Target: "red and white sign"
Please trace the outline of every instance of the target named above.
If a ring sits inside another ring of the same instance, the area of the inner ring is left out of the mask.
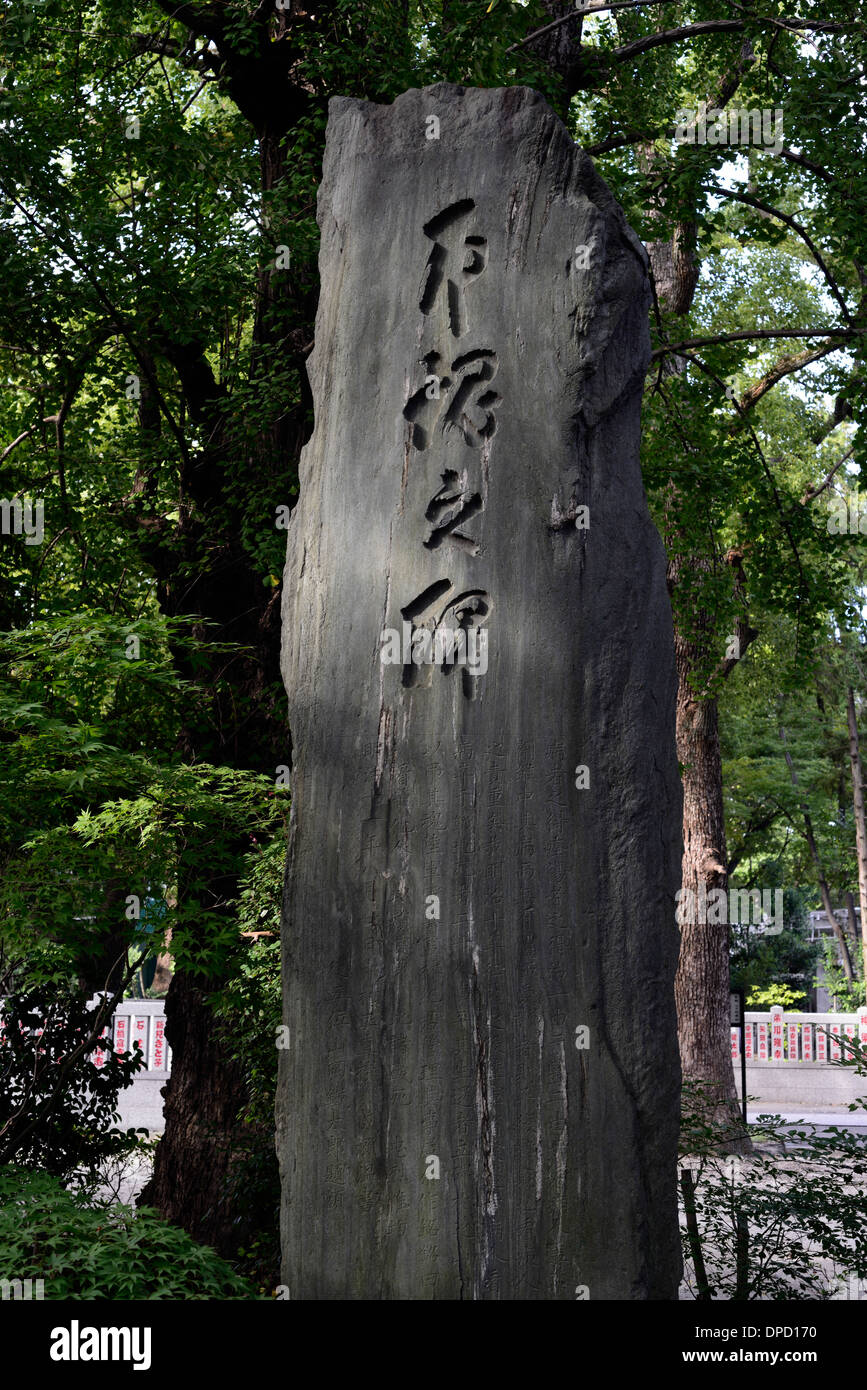
[[[104,1048],[98,1043],[94,1051],[93,1058],[94,1065],[98,1068],[102,1068],[105,1064],[107,1059],[107,1054]],[[107,1025],[101,1032],[100,1039],[109,1037],[109,1029]]]
[[[813,1025],[809,1024],[802,1024],[802,1057],[805,1062],[813,1060]]]
[[[795,1023],[788,1023],[788,1061],[793,1062],[798,1061],[798,1025]]]
[[[153,1020],[152,1035],[152,1046],[150,1064],[150,1069],[162,1071],[166,1069],[166,1060],[167,1048],[165,1040],[165,1021],[163,1017],[154,1016]]]
[[[129,1019],[128,1015],[118,1014],[114,1021],[114,1040],[115,1050],[117,1054],[121,1055],[126,1053],[128,1049],[128,1031]]]
[[[784,1056],[783,1049],[783,1029],[782,1010],[773,1009],[772,1012],[771,1029],[772,1037],[772,1059],[775,1061],[782,1061]]]
[[[135,1016],[132,1020],[132,1041],[133,1047],[138,1046],[147,1063],[147,1046],[148,1020],[147,1016]]]
[[[835,1040],[840,1037],[841,1029],[841,1025],[832,1023],[830,1026],[831,1039],[830,1044],[830,1056],[832,1061],[840,1059],[841,1055],[841,1050],[839,1042]]]

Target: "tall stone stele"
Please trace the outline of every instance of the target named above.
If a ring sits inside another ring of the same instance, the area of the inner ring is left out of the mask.
[[[290,523],[283,610],[283,663],[293,743],[292,808],[284,923],[284,1025],[278,1103],[284,1282],[298,1299],[664,1299],[676,1297],[680,1265],[675,1193],[679,1074],[673,991],[681,802],[674,744],[674,666],[662,544],[650,521],[638,465],[640,395],[649,357],[647,258],[605,183],[537,92],[440,86],[407,92],[389,106],[333,99],[319,202],[321,293],[310,369],[316,426],[302,457],[299,501]]]

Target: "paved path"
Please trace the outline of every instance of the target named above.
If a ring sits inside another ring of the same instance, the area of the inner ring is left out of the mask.
[[[804,1129],[810,1126],[815,1126],[815,1134],[820,1135],[826,1133],[829,1127],[841,1128],[855,1132],[867,1133],[867,1110],[860,1109],[852,1112],[845,1108],[829,1109],[821,1112],[789,1109],[783,1111],[771,1105],[767,1105],[754,1108],[748,1107],[748,1122],[752,1124],[756,1123],[759,1115],[778,1115],[783,1121],[786,1129]]]

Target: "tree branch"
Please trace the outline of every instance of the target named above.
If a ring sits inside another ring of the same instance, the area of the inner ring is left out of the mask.
[[[653,351],[650,361],[670,353],[681,354],[690,349],[720,344],[731,341],[758,340],[785,338],[834,337],[844,341],[861,336],[866,330],[838,330],[825,327],[821,328],[777,329],[769,330],[743,330],[712,336],[685,340],[676,344],[668,344]]]
[[[832,174],[819,165],[807,159],[802,155],[797,154],[787,146],[782,146],[780,152],[783,158],[804,168],[815,174],[826,182],[833,185],[836,181]]]
[[[843,297],[821,254],[804,227],[791,216],[753,196],[714,183],[709,186],[715,192],[745,204],[776,218],[796,232],[807,246],[824,275],[833,296],[840,307],[846,320],[851,323],[851,315]]]
[[[647,35],[609,53],[602,52],[604,57],[612,61],[625,62],[655,47],[716,32],[740,32],[746,27],[743,20],[709,20]]]
[[[124,314],[114,306],[97,278],[88,265],[69,244],[69,237],[64,245],[60,237],[55,236],[55,240],[60,241],[64,252],[86,278],[115,326],[125,339],[135,359],[149,383],[179,447],[184,464],[189,464],[189,451],[184,433],[168,406],[146,356],[137,345],[133,331]],[[42,236],[51,241],[48,230],[21,202],[16,195],[3,188],[4,194],[14,206],[18,208],[27,221],[39,231]]]
[[[785,355],[753,386],[748,389],[740,399],[740,407],[743,413],[753,408],[762,397],[786,376],[838,349],[839,344],[831,342],[814,349],[806,349],[799,353]]]
[[[748,418],[743,417],[743,425],[748,431],[768,482],[782,525],[790,546],[801,579],[802,591],[807,592],[809,587],[800,556],[776,483],[755,431]],[[692,356],[691,360],[724,390],[724,384],[716,373],[697,357]],[[739,417],[743,415],[737,402],[734,403]]]
[[[30,437],[39,429],[41,424],[48,423],[51,417],[44,417],[42,419],[27,430],[18,435],[3,451],[0,455],[0,464],[2,464],[18,445]]]
[[[574,11],[562,16],[534,31],[524,39],[510,46],[505,52],[510,53],[519,49],[536,39],[543,36],[576,18],[582,19],[597,13],[608,12],[645,7],[649,4],[662,4],[671,3],[671,0],[615,0],[615,3],[594,5],[581,5],[577,0]]]
[[[852,445],[838,462],[834,465],[820,485],[808,488],[801,500],[801,506],[806,505],[812,501],[828,488],[836,473],[854,452],[856,446]]]

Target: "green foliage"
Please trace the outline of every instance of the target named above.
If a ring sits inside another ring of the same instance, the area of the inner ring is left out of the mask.
[[[214,1000],[214,1012],[226,1050],[243,1071],[247,1098],[241,1114],[242,1129],[229,1175],[231,1209],[241,1231],[236,1260],[249,1277],[267,1286],[278,1282],[280,1185],[274,1145],[274,1106],[278,1068],[281,1007],[280,916],[286,844],[281,836],[263,845],[242,882],[239,897],[239,928],[246,933],[260,933],[240,957],[236,969]]]
[[[268,1124],[273,1121],[273,1099],[276,1087],[278,1050],[276,1046],[281,1015],[280,944],[279,935],[272,939],[255,942],[241,959],[237,972],[221,990],[216,1010],[230,1054],[242,1066],[250,1098],[247,1113],[248,1122]],[[282,846],[275,845],[274,858]]]
[[[105,1158],[129,1152],[137,1145],[138,1135],[132,1129],[124,1133],[113,1127],[118,1118],[117,1096],[145,1062],[140,1050],[118,1056],[111,1035],[101,1041],[105,1062],[98,1068],[93,1057],[94,1046],[110,1015],[107,1005],[94,1009],[72,991],[44,988],[5,998],[2,1003],[2,1041],[0,1045],[0,1164],[14,1163],[23,1167],[38,1168],[59,1176],[92,1172]]]
[[[26,631],[0,634],[0,733],[6,745],[0,771],[0,937],[7,960],[27,960],[31,980],[63,979],[85,949],[93,953],[101,940],[120,930],[138,947],[136,920],[126,914],[129,894],[144,902],[156,884],[172,887],[172,905],[162,914],[161,931],[173,930],[172,953],[186,968],[207,976],[232,955],[237,943],[237,925],[232,914],[236,880],[248,858],[256,859],[259,839],[283,827],[288,798],[270,777],[206,764],[186,765],[171,751],[178,731],[178,701],[189,707],[199,699],[195,685],[178,677],[171,658],[174,650],[191,665],[234,648],[191,637],[184,624],[155,617],[135,625],[139,657],[127,659],[128,625],[105,616],[89,614],[31,624]],[[226,886],[223,896],[214,891],[214,878]]]
[[[839,962],[835,942],[826,938],[821,944],[822,951],[823,979],[817,981],[825,986],[831,998],[831,1010],[843,1013],[857,1012],[865,1004],[865,991],[863,977],[863,960],[860,952],[852,949],[852,963],[856,979],[850,984]]]
[[[93,1205],[84,1195],[71,1193],[49,1175],[9,1166],[0,1168],[0,1279],[43,1279],[45,1300],[165,1300],[257,1299],[257,1290],[209,1247],[197,1244],[183,1231],[166,1223],[147,1208],[137,1210],[121,1205]]]
[[[806,1005],[807,995],[794,991],[787,985],[774,983],[762,989],[753,988],[746,998],[746,1008],[765,1012],[776,1006],[792,1011],[803,1011]]]
[[[773,1004],[800,1009],[805,1007],[819,953],[819,944],[810,942],[806,933],[806,917],[800,892],[784,889],[782,931],[774,933],[756,930],[746,925],[733,925],[731,933],[731,983],[746,990],[747,1007],[766,1010]],[[753,878],[774,892],[777,888],[780,865],[769,859],[762,859],[753,872]]]
[[[867,1276],[867,1217],[863,1206],[867,1182],[867,1138],[860,1132],[834,1128],[820,1138],[811,1127],[785,1130],[778,1117],[763,1116],[748,1129],[755,1149],[748,1155],[733,1141],[732,1124],[716,1115],[699,1089],[687,1086],[679,1181],[686,1285],[693,1297],[704,1302],[713,1299],[786,1301],[792,1299],[824,1300],[836,1297],[845,1278]]]

